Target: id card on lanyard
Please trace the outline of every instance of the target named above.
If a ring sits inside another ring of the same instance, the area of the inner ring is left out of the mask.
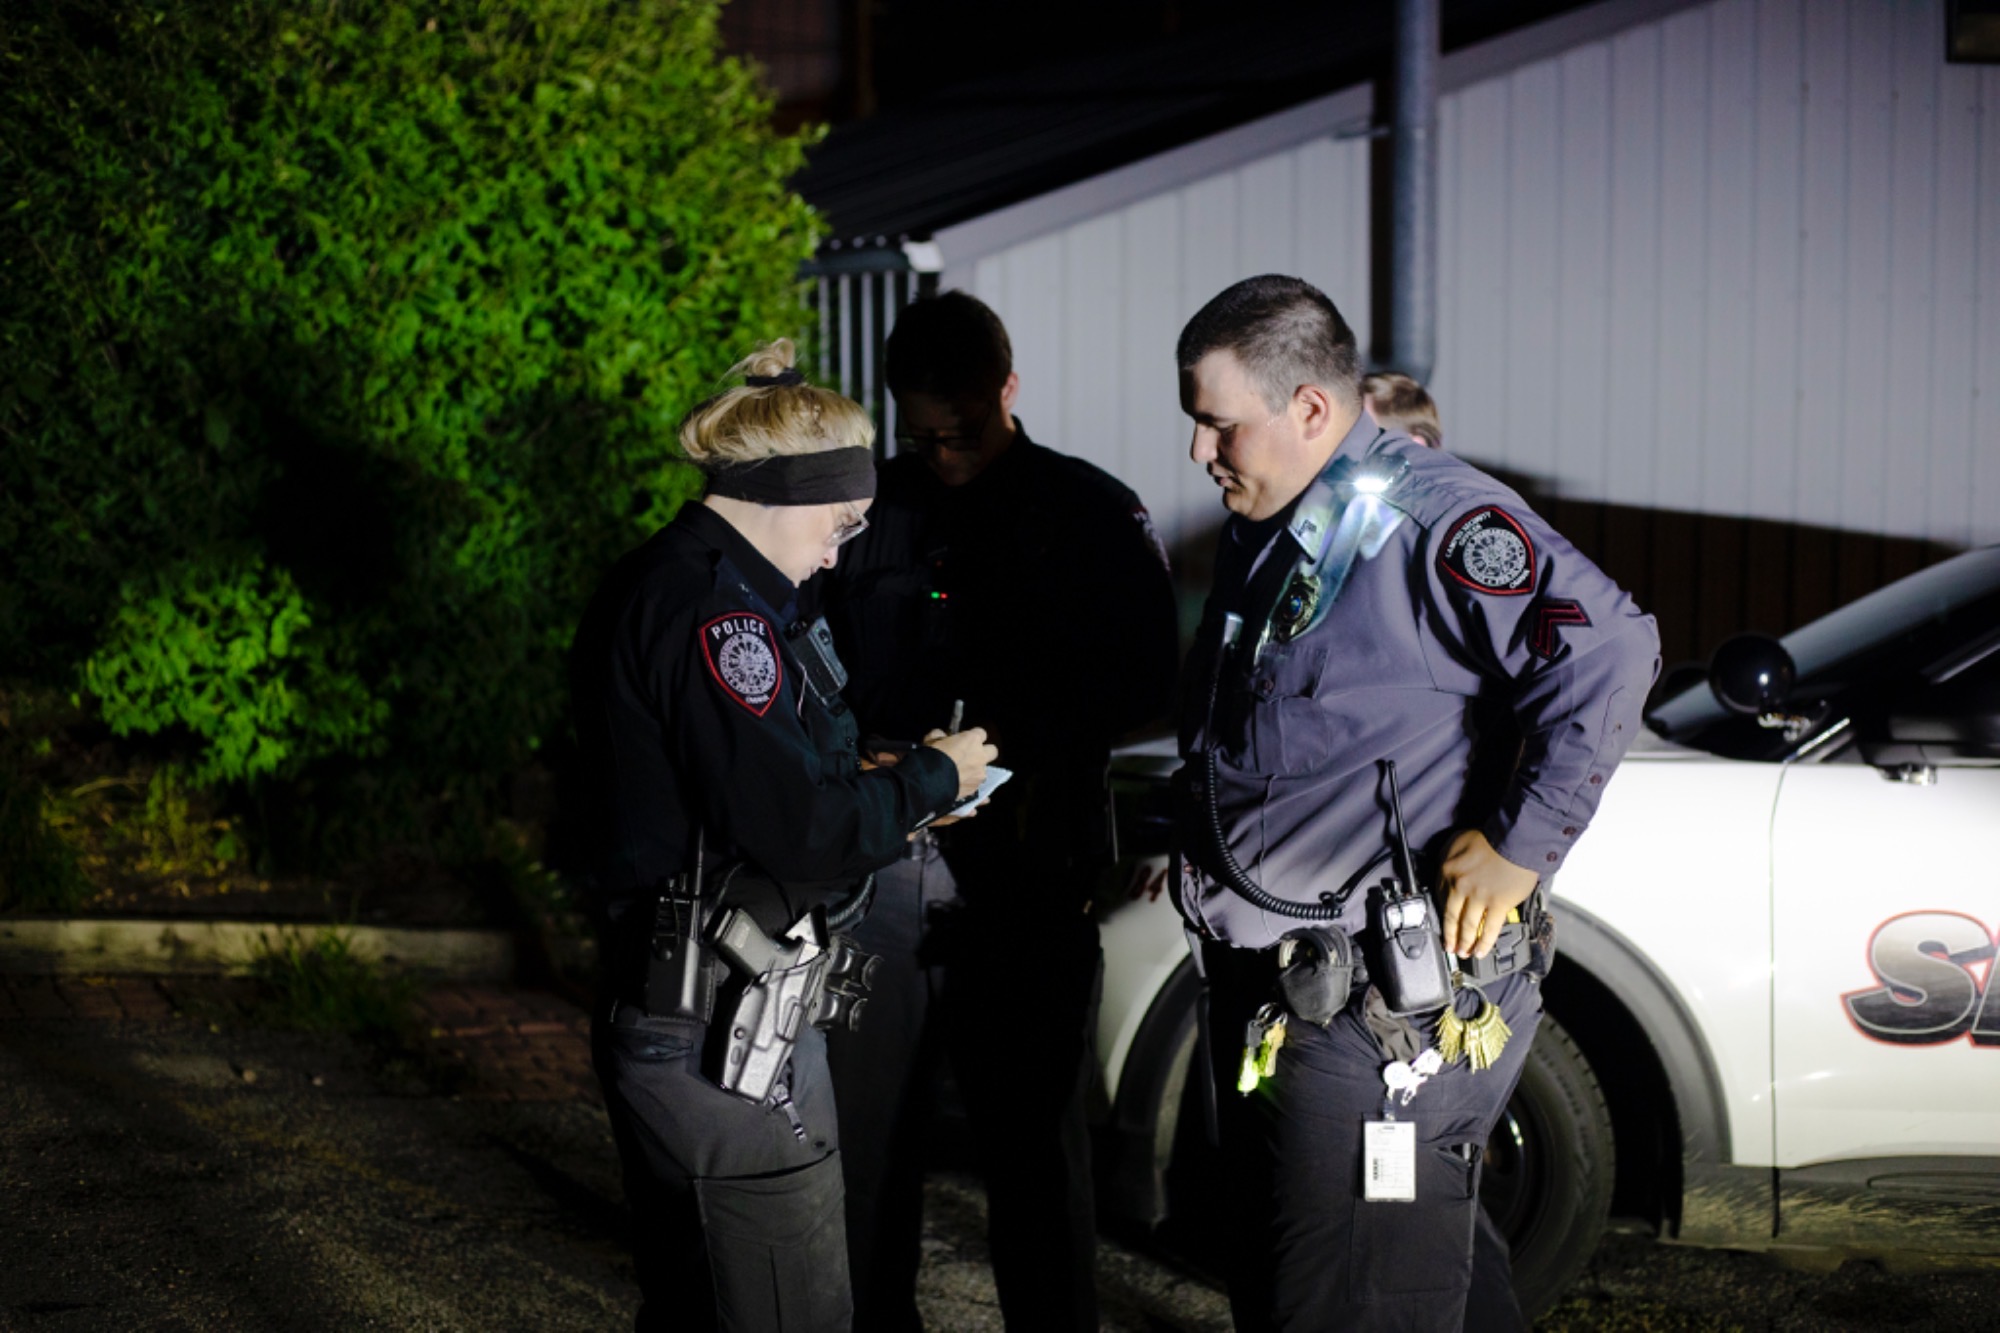
[[[1413,1121],[1398,1121],[1394,1113],[1398,1100],[1406,1107],[1426,1081],[1442,1071],[1443,1059],[1435,1049],[1427,1048],[1412,1061],[1391,1061],[1381,1073],[1386,1091],[1382,1116],[1364,1122],[1363,1193],[1364,1202],[1416,1202],[1416,1127]]]
[[[1364,1202],[1414,1202],[1416,1198],[1416,1127],[1413,1122],[1384,1119],[1364,1122]]]

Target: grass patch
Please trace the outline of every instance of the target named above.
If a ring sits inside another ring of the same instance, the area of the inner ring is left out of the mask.
[[[266,944],[250,970],[260,989],[251,1017],[267,1025],[317,1033],[345,1033],[389,1046],[404,1046],[415,1036],[415,998],[421,986],[415,978],[390,973],[354,952],[350,936],[336,928],[326,928],[310,935],[288,932]]]
[[[49,794],[43,783],[16,763],[0,747],[0,910],[36,913],[64,913],[74,910],[89,895],[91,885],[77,863],[76,854],[52,819]]]

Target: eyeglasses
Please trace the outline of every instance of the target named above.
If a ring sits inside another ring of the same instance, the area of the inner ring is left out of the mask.
[[[899,451],[923,449],[935,447],[951,451],[970,451],[979,448],[991,415],[990,410],[975,423],[955,433],[918,433],[901,428],[893,435]]]
[[[853,519],[836,528],[829,540],[829,546],[836,548],[845,545],[861,535],[869,526],[869,522],[865,515],[857,514]]]

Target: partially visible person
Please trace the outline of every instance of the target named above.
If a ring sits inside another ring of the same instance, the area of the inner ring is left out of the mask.
[[[754,1023],[753,999],[775,996],[780,973],[743,966],[744,958],[779,958],[810,1001],[814,959],[835,958],[824,923],[848,913],[873,871],[901,857],[912,834],[976,789],[995,751],[979,728],[928,738],[892,769],[862,770],[853,718],[838,694],[838,663],[797,620],[796,588],[865,528],[875,489],[870,418],[852,401],[804,382],[783,339],[735,367],[743,381],[694,409],[679,432],[684,454],[707,474],[705,495],[610,571],[589,605],[571,651],[571,687],[595,851],[603,983],[592,1030],[593,1057],[620,1156],[643,1302],[637,1329],[829,1332],[850,1328],[851,1302],[841,1216],[840,1140],[821,1031],[773,1001],[769,1022]]]
[[[905,308],[888,340],[885,373],[899,413],[898,454],[884,465],[872,527],[825,582],[829,619],[852,674],[849,692],[866,733],[904,740],[957,714],[987,727],[1016,775],[975,821],[917,839],[908,858],[883,874],[860,940],[885,960],[862,1030],[834,1033],[831,1054],[843,1128],[858,1329],[920,1330],[916,1306],[924,1135],[940,1057],[950,1059],[984,1163],[994,1275],[1007,1328],[1037,1332],[1096,1328],[1094,1207],[1086,1112],[1101,956],[1090,893],[1108,858],[1106,768],[1115,737],[1166,712],[1177,663],[1176,609],[1164,553],[1138,496],[1099,468],[1036,443],[1012,411],[1020,388],[1002,321],[978,299],[955,291]]]
[[[1442,430],[1437,406],[1426,388],[1414,378],[1400,372],[1385,371],[1368,374],[1359,382],[1363,403],[1371,418],[1384,429],[1399,431],[1432,448],[1442,448]]]

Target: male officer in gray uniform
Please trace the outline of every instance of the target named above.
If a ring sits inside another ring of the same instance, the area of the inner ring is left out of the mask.
[[[1635,733],[1658,660],[1656,627],[1618,587],[1502,485],[1457,458],[1376,426],[1361,408],[1354,334],[1326,296],[1297,278],[1255,277],[1223,291],[1188,322],[1177,347],[1183,407],[1195,421],[1191,455],[1221,488],[1227,509],[1212,592],[1184,676],[1175,893],[1209,983],[1208,1031],[1237,1248],[1227,1267],[1238,1329],[1447,1329],[1521,1321],[1503,1284],[1479,1282],[1479,1309],[1469,1312],[1481,1151],[1517,1080],[1535,1032],[1554,933],[1538,891],[1563,864]],[[1391,763],[1421,888],[1434,893],[1450,968],[1476,983],[1451,1009],[1484,1034],[1457,1057],[1438,1029],[1445,1010],[1396,1015],[1369,903],[1393,891]],[[1489,1002],[1513,1035],[1501,1044],[1484,1016]],[[1343,997],[1340,961],[1349,944],[1356,969]]]

